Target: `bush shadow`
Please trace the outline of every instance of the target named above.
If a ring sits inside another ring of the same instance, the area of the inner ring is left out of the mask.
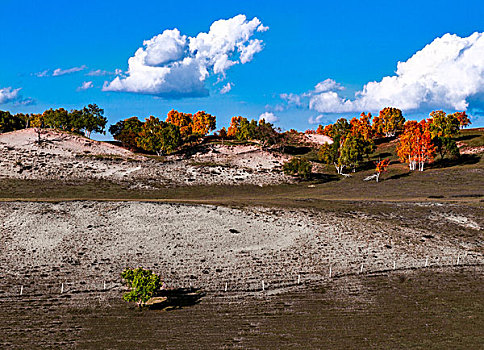
[[[191,288],[179,288],[175,289],[164,289],[159,291],[154,299],[158,299],[158,300],[147,306],[151,309],[155,309],[159,310],[164,309],[179,309],[183,307],[192,306],[199,303],[206,294],[199,289]]]

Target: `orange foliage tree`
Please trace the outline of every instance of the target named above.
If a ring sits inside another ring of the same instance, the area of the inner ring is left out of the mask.
[[[204,111],[200,111],[193,115],[192,122],[192,133],[197,135],[204,136],[215,129],[216,125],[216,117],[209,114]]]
[[[380,181],[379,180],[380,174],[386,171],[389,165],[390,161],[389,159],[385,159],[376,163],[376,171],[377,175],[376,178],[376,182]]]
[[[231,122],[229,127],[227,131],[227,137],[235,137],[235,136],[240,128],[241,120],[242,122],[243,117],[239,116],[235,116],[231,118]]]
[[[418,170],[423,172],[425,163],[431,163],[434,159],[436,150],[435,146],[432,142],[432,136],[430,130],[431,120],[425,120],[425,119],[420,122],[412,121],[407,121],[404,126],[404,130],[399,139],[399,144],[397,148],[397,154],[401,161],[409,164],[410,170],[416,170],[418,164]]]
[[[180,128],[180,134],[182,138],[186,138],[192,134],[192,114],[179,112],[173,109],[168,113],[165,122],[172,124]]]
[[[352,133],[361,137],[365,140],[368,140],[372,139],[373,135],[373,131],[371,125],[371,121],[372,117],[371,113],[366,114],[362,112],[359,119],[355,117],[350,121],[350,124],[352,129]]]
[[[333,125],[331,124],[329,124],[324,127],[321,125],[319,125],[316,131],[317,134],[324,135],[330,137],[331,137],[331,134]]]
[[[402,114],[401,110],[391,107],[387,107],[380,111],[379,116],[373,118],[373,123],[372,127],[373,131],[375,137],[388,137],[395,136],[397,133],[402,131],[405,121],[405,119]]]
[[[456,112],[452,114],[459,120],[461,129],[466,127],[470,125],[471,123],[471,122],[465,111],[461,112]]]
[[[371,113],[366,114],[362,112],[359,119],[355,117],[349,122],[351,127],[350,134],[358,139],[363,151],[369,159],[369,155],[375,150],[375,145],[373,141],[373,130],[371,126],[371,120],[372,116]]]

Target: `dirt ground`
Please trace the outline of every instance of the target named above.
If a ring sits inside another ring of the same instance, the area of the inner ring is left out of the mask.
[[[450,169],[432,169],[420,174],[386,174],[383,183],[363,183],[361,174],[342,180],[326,176],[309,183],[286,184],[292,180],[281,174],[280,167],[285,158],[251,146],[204,145],[190,155],[174,155],[165,159],[144,157],[114,146],[71,135],[49,131],[40,146],[32,129],[0,135],[0,336],[0,348],[240,348],[245,349],[268,348],[415,348],[482,348],[484,252],[482,197],[482,167],[479,159]],[[125,289],[119,276],[124,267],[147,267],[160,274],[168,288],[193,287],[207,292],[201,303],[172,312],[138,311],[120,299]]]
[[[16,293],[22,284],[28,293],[40,293],[59,289],[62,284],[71,291],[106,283],[110,286],[120,286],[120,272],[127,267],[143,266],[158,272],[170,287],[199,287],[207,291],[218,292],[228,286],[228,291],[244,293],[261,289],[263,280],[267,290],[279,294],[295,284],[299,276],[301,283],[328,279],[330,266],[332,276],[382,270],[401,269],[454,265],[458,258],[460,264],[483,264],[482,234],[480,224],[457,212],[451,215],[446,208],[446,217],[457,231],[467,232],[461,239],[436,232],[431,225],[426,230],[426,224],[407,226],[396,223],[389,225],[383,220],[353,211],[352,216],[306,210],[291,210],[260,208],[234,209],[216,206],[128,202],[93,202],[76,201],[53,203],[11,202],[0,203],[0,261],[3,268],[0,290],[4,293]],[[433,215],[440,215],[437,206]]]
[[[371,211],[356,207],[351,210],[329,210],[252,208],[238,209],[208,205],[194,205],[130,202],[73,201],[69,202],[0,202],[0,334],[0,347],[16,349],[33,348],[150,348],[189,349],[328,348],[337,349],[360,348],[386,349],[391,348],[477,348],[483,344],[483,256],[482,223],[471,211],[455,205],[444,207],[430,203],[410,205],[391,204],[394,214],[376,205],[375,210],[386,214],[372,217]],[[145,310],[141,312],[120,300],[124,290],[119,275],[126,266],[144,266],[160,273],[168,287],[196,287],[208,293],[199,304],[168,312]],[[434,219],[446,214],[446,223],[437,230]],[[408,215],[415,221],[399,220]]]
[[[291,182],[291,178],[284,176],[281,170],[282,163],[287,160],[286,156],[278,155],[262,150],[256,146],[232,146],[211,144],[197,147],[195,153],[188,155],[172,155],[165,157],[150,157],[133,153],[123,148],[106,143],[92,140],[72,134],[64,133],[53,130],[44,130],[41,136],[42,143],[37,143],[38,137],[33,128],[0,134],[0,178],[25,179],[56,180],[100,179],[128,183],[134,188],[155,188],[186,185],[238,185],[245,184],[266,185]]]

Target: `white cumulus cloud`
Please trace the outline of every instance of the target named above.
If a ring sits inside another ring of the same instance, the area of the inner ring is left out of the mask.
[[[11,87],[7,87],[5,88],[0,88],[0,104],[13,103],[17,105],[29,105],[34,103],[34,100],[30,98],[23,98],[20,93],[21,88],[17,88],[15,89]]]
[[[6,87],[8,88],[0,88],[0,103],[6,103],[14,101],[18,99],[19,98],[19,94],[20,88],[14,89],[10,87]]]
[[[94,87],[93,82],[91,81],[85,81],[76,89],[79,91],[83,91]]]
[[[323,82],[316,86],[315,93],[311,95],[309,102],[309,108],[322,113],[333,113],[367,111],[375,111],[388,106],[394,106],[407,111],[412,110],[439,108],[447,108],[457,110],[466,110],[469,106],[469,99],[484,94],[484,33],[476,33],[463,38],[456,35],[446,34],[436,39],[415,54],[405,62],[398,62],[395,75],[385,77],[379,82],[369,82],[351,99],[344,98],[337,91],[341,86]]]
[[[250,62],[256,53],[260,52],[263,48],[262,40],[252,38],[255,33],[266,31],[269,27],[264,27],[258,18],[248,19],[242,14],[226,20],[219,20],[214,22],[207,33],[203,32],[194,37],[189,37],[181,34],[178,29],[166,30],[162,33],[150,39],[143,42],[143,47],[139,48],[128,61],[128,69],[125,75],[120,74],[110,82],[106,82],[103,88],[104,91],[120,91],[137,93],[150,94],[166,98],[174,98],[204,96],[208,96],[208,91],[205,85],[205,81],[209,76],[214,75],[224,78],[227,70],[234,65]]]
[[[279,118],[271,112],[264,112],[266,113],[262,113],[259,117],[259,121],[263,120],[264,118],[265,122],[271,123],[274,123],[280,120],[279,119]]]
[[[332,79],[327,79],[323,81],[318,83],[315,87],[313,93],[318,93],[337,90],[341,90],[344,88],[338,83]]]

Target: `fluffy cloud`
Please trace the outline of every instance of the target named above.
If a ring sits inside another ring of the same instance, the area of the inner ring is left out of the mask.
[[[320,93],[330,91],[339,90],[343,90],[344,88],[338,83],[332,79],[327,79],[315,85],[314,91],[309,94],[318,93]]]
[[[225,94],[231,91],[232,88],[234,84],[229,82],[225,85],[224,85],[220,91],[220,94]]]
[[[376,111],[387,106],[394,106],[407,111],[424,109],[441,108],[447,108],[457,110],[466,110],[469,106],[469,100],[484,93],[484,33],[476,33],[468,37],[462,38],[456,35],[447,34],[435,40],[416,53],[405,62],[398,62],[395,76],[385,76],[380,82],[370,82],[365,85],[362,90],[357,92],[353,99],[346,99],[337,92],[342,87],[326,81],[317,85],[309,100],[309,108],[322,113],[334,113],[368,111]]]
[[[64,69],[58,68],[53,71],[52,76],[60,76],[68,74],[70,74],[84,70],[88,67],[84,65],[83,65],[79,67],[73,67],[68,69]],[[42,73],[44,73],[43,71]]]
[[[34,104],[35,102],[34,100],[29,97],[28,98],[24,98],[20,95],[20,91],[23,88],[19,88],[15,89],[11,87],[7,87],[5,88],[0,88],[0,104],[8,103],[12,103],[16,105],[25,105],[23,106]]]
[[[77,91],[83,91],[94,87],[93,82],[91,81],[86,81],[82,83],[77,89]]]
[[[259,120],[260,122],[263,118],[265,121],[266,122],[270,123],[274,123],[280,120],[279,119],[277,116],[270,112],[265,112],[259,116]]]
[[[18,99],[19,98],[19,94],[20,88],[14,89],[10,87],[6,87],[8,88],[0,88],[0,103],[2,104],[14,101]]]
[[[11,87],[7,87],[5,88],[0,88],[0,104],[13,103],[19,105],[29,105],[34,103],[34,100],[30,98],[23,98],[20,94],[20,92],[21,88],[14,89]]]
[[[306,94],[298,95],[299,94],[289,93],[282,93],[284,94],[280,94],[280,98],[287,102],[288,105],[292,106],[296,106],[298,107],[303,105],[302,100],[302,98],[306,96]]]
[[[110,82],[106,82],[103,88],[104,91],[120,91],[155,95],[166,98],[196,97],[209,95],[204,81],[211,75],[217,75],[223,79],[228,69],[237,64],[244,64],[251,61],[256,53],[260,52],[263,48],[263,42],[258,39],[251,39],[256,32],[262,32],[267,30],[257,17],[248,21],[245,15],[239,15],[229,19],[216,21],[212,24],[208,33],[201,32],[195,37],[188,37],[180,33],[178,29],[167,30],[145,42],[128,61],[128,70],[125,75],[119,75]]]

